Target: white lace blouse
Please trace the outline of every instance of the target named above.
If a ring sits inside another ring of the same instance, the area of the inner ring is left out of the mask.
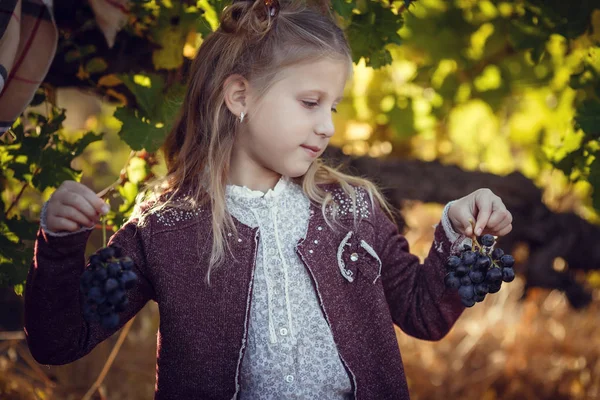
[[[274,188],[265,193],[238,186],[228,185],[226,191],[227,206],[230,213],[243,224],[259,228],[259,238],[254,285],[252,295],[247,347],[241,369],[241,399],[347,399],[352,397],[351,381],[341,361],[330,329],[321,309],[308,272],[295,252],[295,246],[306,234],[309,217],[309,200],[303,192],[301,187],[283,176]]]

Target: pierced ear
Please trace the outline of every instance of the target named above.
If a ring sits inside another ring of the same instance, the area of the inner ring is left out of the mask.
[[[242,76],[238,74],[234,74],[226,78],[226,79],[223,85],[224,100],[228,108],[238,119],[242,112],[247,113],[247,106],[246,102],[249,90],[249,82]]]

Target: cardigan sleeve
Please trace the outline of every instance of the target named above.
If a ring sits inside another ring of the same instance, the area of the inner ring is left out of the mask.
[[[400,234],[397,227],[382,210],[379,205],[374,204],[377,238],[376,249],[382,262],[382,282],[393,321],[407,334],[425,340],[439,340],[445,336],[465,309],[456,290],[445,288],[444,278],[446,274],[445,262],[457,244],[463,241],[458,238],[452,243],[449,236],[442,223],[435,225],[434,241],[426,258],[422,264],[418,257],[410,252],[409,245],[405,237]]]
[[[24,300],[24,328],[29,349],[34,358],[41,364],[61,365],[72,362],[88,354],[94,347],[117,331],[129,320],[151,299],[155,298],[153,286],[149,279],[146,250],[149,245],[150,235],[150,226],[142,227],[138,226],[137,219],[132,219],[123,225],[110,239],[109,244],[119,245],[123,250],[123,254],[131,257],[135,264],[132,270],[139,277],[134,287],[126,291],[129,302],[124,311],[119,314],[119,324],[113,329],[105,329],[97,322],[88,323],[83,317],[81,302],[80,277],[88,263],[85,256],[86,244],[92,230],[85,230],[62,236],[54,236],[45,231],[42,226],[38,229],[34,251],[34,257],[29,269],[25,287]]]

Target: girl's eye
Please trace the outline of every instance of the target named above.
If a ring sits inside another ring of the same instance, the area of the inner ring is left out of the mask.
[[[318,105],[318,103],[314,102],[306,101],[302,101],[306,107],[307,106],[308,108],[312,108]]]
[[[314,102],[305,101],[301,101],[305,104],[304,105],[311,109],[314,107],[318,106],[318,103]],[[332,108],[332,110],[335,114],[336,113],[338,112],[336,108]]]

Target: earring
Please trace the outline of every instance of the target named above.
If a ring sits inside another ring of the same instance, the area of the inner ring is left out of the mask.
[[[245,115],[245,112],[242,111],[240,117],[240,123],[242,123],[244,119]]]

